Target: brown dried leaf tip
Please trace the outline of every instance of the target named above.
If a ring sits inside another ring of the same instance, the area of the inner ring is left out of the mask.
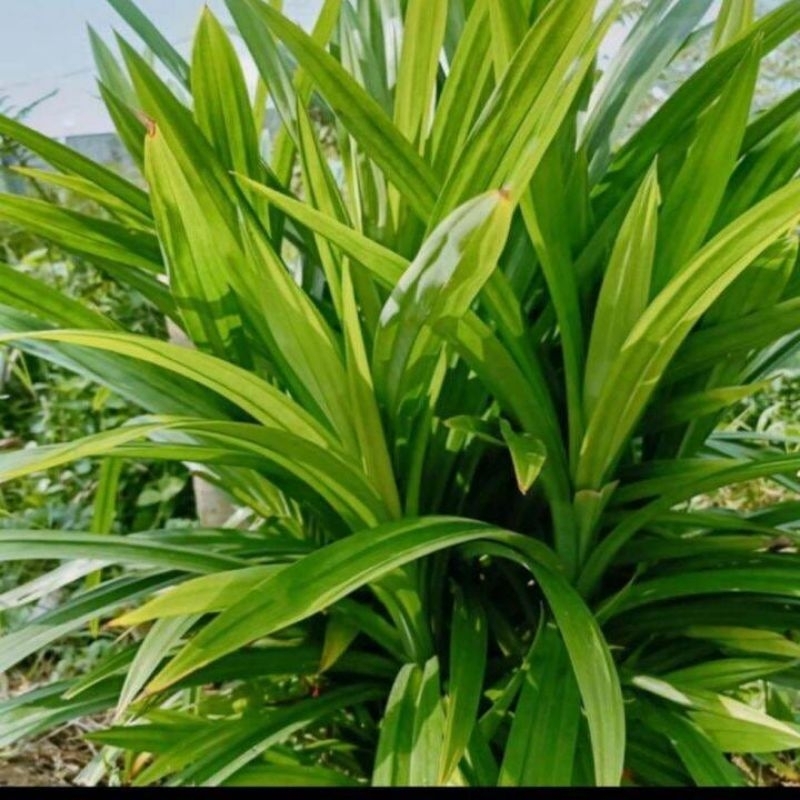
[[[146,128],[148,137],[154,138],[157,132],[157,126],[155,120],[144,112],[142,111],[137,111],[136,115]]]

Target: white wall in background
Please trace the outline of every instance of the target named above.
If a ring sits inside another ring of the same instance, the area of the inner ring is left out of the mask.
[[[114,28],[127,34],[128,30],[105,0],[0,0],[0,99],[18,109],[57,89],[57,94],[35,109],[27,119],[28,124],[49,135],[59,137],[106,132],[114,130],[95,87],[93,63],[86,28],[88,22],[109,41]],[[202,0],[139,0],[139,5],[170,41],[186,55],[199,14],[206,3]],[[284,0],[284,12],[308,29],[312,25],[321,6],[321,0]],[[223,0],[209,0],[208,5],[227,24],[229,20]]]

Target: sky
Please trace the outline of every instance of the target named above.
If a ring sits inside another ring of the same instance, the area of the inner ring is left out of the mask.
[[[114,130],[96,90],[92,55],[86,29],[87,22],[109,42],[115,29],[127,36],[129,30],[105,0],[0,0],[4,12],[0,24],[0,98],[5,98],[4,104],[19,109],[57,89],[58,93],[37,107],[26,119],[26,123],[50,136],[61,138],[73,135],[108,132]],[[205,0],[138,0],[138,5],[151,18],[168,40],[186,55]],[[284,12],[308,29],[312,25],[321,6],[321,0],[284,0]],[[223,0],[209,0],[208,4],[225,24],[229,23]],[[252,65],[246,60],[246,68],[252,73]],[[237,47],[244,56],[246,49]]]
[[[47,135],[61,139],[75,135],[110,132],[114,129],[96,90],[93,62],[86,26],[90,24],[108,42],[112,42],[115,29],[133,41],[138,41],[105,0],[0,0],[3,13],[0,26],[0,107],[20,109],[55,90],[56,94],[38,106],[26,118],[26,123]],[[137,0],[139,7],[150,17],[160,30],[184,55],[188,55],[194,30],[205,1],[201,0]],[[284,0],[284,12],[307,29],[312,27],[323,0]],[[601,49],[601,62],[618,48],[627,31],[615,24]],[[252,60],[238,37],[233,37],[249,82],[255,84],[256,72]],[[230,23],[223,0],[207,0],[210,7],[226,25]],[[774,5],[779,0],[760,0],[761,5]]]

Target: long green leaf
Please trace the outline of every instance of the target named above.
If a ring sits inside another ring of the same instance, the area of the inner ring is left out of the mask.
[[[138,35],[147,46],[181,83],[184,87],[189,88],[190,84],[190,70],[189,65],[158,29],[154,23],[146,16],[132,0],[108,0],[111,6]]]
[[[450,647],[450,671],[448,684],[445,729],[442,746],[438,777],[438,784],[445,784],[457,766],[468,746],[477,715],[483,687],[488,638],[488,631],[485,612],[481,604],[472,596],[458,592],[454,601]]]
[[[591,415],[611,366],[622,345],[648,304],[652,266],[655,252],[658,206],[660,199],[656,170],[653,166],[640,187],[616,239],[597,302],[586,361],[584,404],[587,415]]]
[[[156,621],[139,646],[126,674],[125,680],[118,699],[114,718],[119,719],[163,661],[165,656],[198,619],[190,616]]]
[[[444,40],[448,3],[443,0],[410,0],[405,11],[403,39],[394,104],[394,123],[403,136],[422,150],[430,128],[432,101],[436,86],[436,80],[440,54]]]
[[[145,576],[126,576],[105,582],[95,589],[78,594],[52,611],[36,617],[21,627],[0,637],[0,670],[6,671],[27,657],[66,636],[85,627],[91,620],[108,615],[123,605],[133,602],[148,593],[175,583],[176,573],[166,574],[162,573]]]
[[[188,378],[225,397],[265,425],[274,425],[321,444],[332,444],[329,435],[299,406],[269,384],[247,371],[207,354],[142,336],[112,332],[59,330],[3,335],[0,341],[7,342],[23,338],[60,342],[111,351],[153,364]]]
[[[696,724],[679,714],[660,708],[645,706],[644,720],[655,730],[664,733],[670,740],[690,774],[698,786],[745,786],[744,776],[723,755]]]
[[[121,265],[150,273],[161,273],[161,255],[157,240],[151,234],[56,206],[44,201],[31,198],[2,195],[0,199],[0,218],[23,227],[27,230],[43,237],[74,253],[87,258]]]
[[[577,474],[577,485],[586,488],[601,488],[672,357],[700,316],[761,252],[800,219],[800,182],[795,181],[764,200],[713,238],[651,303],[627,338],[615,362],[587,427]]]
[[[714,53],[723,49],[745,34],[752,24],[755,14],[754,0],[724,0],[714,26],[711,49]]]
[[[654,289],[659,292],[671,277],[682,270],[702,243],[710,228],[738,157],[750,109],[760,58],[760,41],[757,40],[732,72],[725,88],[716,103],[703,117],[680,170],[665,195],[659,221],[658,246],[653,274]],[[703,180],[698,183],[697,174],[703,174]]]
[[[114,330],[117,326],[115,322],[98,312],[88,308],[78,300],[66,296],[46,283],[14,267],[0,263],[0,302],[28,312],[45,321],[65,326],[86,328]]]
[[[781,722],[750,706],[726,696],[700,690],[680,690],[664,681],[644,675],[634,677],[632,682],[636,687],[683,707],[690,718],[723,752],[773,752],[796,747],[800,741],[800,728]]]
[[[492,59],[488,57],[490,31],[487,22],[488,0],[477,0],[472,6],[456,50],[445,85],[438,99],[430,140],[434,167],[438,173],[447,174],[459,156],[464,142],[479,112],[481,101],[486,99],[485,93],[492,70]]]
[[[610,11],[596,27],[591,25],[595,0],[579,0],[573,3],[550,3],[528,32],[488,101],[465,143],[462,153],[453,166],[440,195],[429,228],[433,226],[468,198],[509,182],[513,198],[518,199],[526,189],[532,176],[554,137],[588,70],[602,34],[613,18]]]
[[[207,573],[222,569],[230,569],[243,566],[247,563],[232,557],[205,552],[201,550],[158,543],[157,541],[99,533],[83,533],[71,531],[3,530],[0,534],[0,561],[20,561],[30,559],[56,559],[83,558],[96,559],[114,563],[167,568],[198,573]]]
[[[133,209],[122,200],[83,177],[42,169],[38,169],[27,167],[13,167],[13,172],[42,184],[48,184],[64,188],[95,202],[110,212],[116,220],[129,227],[141,231],[145,234],[153,234],[152,218]]]
[[[128,204],[133,210],[148,216],[150,208],[147,194],[142,190],[112,170],[100,165],[83,155],[24,125],[16,120],[0,115],[0,134],[14,139],[27,147],[60,171],[83,178]]]
[[[562,786],[571,784],[580,717],[580,698],[567,653],[554,628],[547,626],[540,634],[531,654],[531,665],[527,673],[518,699],[501,766],[499,784],[506,786]]]
[[[165,689],[181,677],[252,640],[318,612],[358,588],[400,566],[444,548],[486,539],[510,544],[509,552],[529,565],[546,595],[565,641],[590,722],[597,780],[600,785],[615,784],[620,780],[624,742],[624,723],[621,695],[613,662],[601,634],[581,601],[554,567],[552,554],[533,540],[476,523],[447,518],[394,523],[382,526],[379,534],[373,529],[352,535],[311,555],[258,585],[242,597],[236,593],[229,608],[191,641],[149,685],[150,693]],[[252,626],[255,619],[264,621],[257,629]]]
[[[287,46],[349,131],[358,138],[359,143],[384,171],[388,179],[395,184],[410,205],[423,220],[427,220],[433,208],[437,189],[437,181],[431,170],[416,153],[410,143],[395,127],[381,107],[361,89],[339,63],[298,27],[269,6],[255,0],[226,0],[228,7],[246,39],[250,28],[257,25],[264,25]]]
[[[374,347],[373,360],[376,387],[392,415],[396,414],[405,395],[417,396],[419,389],[415,382],[428,383],[428,371],[422,379],[414,374],[414,369],[431,350],[432,340],[429,326],[436,320],[462,316],[491,274],[504,244],[510,226],[512,207],[503,193],[492,192],[483,195],[459,208],[432,233],[400,281],[384,307]]]
[[[195,117],[208,140],[212,143],[222,162],[229,169],[258,180],[263,174],[260,156],[258,134],[255,126],[242,68],[233,46],[222,25],[206,6],[203,12],[195,37],[191,81]]]
[[[612,151],[644,96],[709,8],[712,0],[678,0],[678,2],[659,2],[649,3],[612,59],[594,90],[584,134],[591,158],[591,172],[594,177],[603,175]]]
[[[615,203],[623,191],[638,181],[660,151],[669,143],[675,140],[719,95],[727,83],[726,79],[749,48],[762,36],[762,55],[766,55],[800,28],[800,1],[788,0],[760,19],[742,39],[723,50],[707,62],[680,86],[645,124],[616,153],[607,175],[607,182],[616,190],[607,192]]]

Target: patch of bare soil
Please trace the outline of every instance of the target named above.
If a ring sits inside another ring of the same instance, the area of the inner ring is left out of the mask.
[[[0,786],[66,786],[75,785],[74,780],[96,754],[96,748],[84,739],[85,734],[101,726],[102,718],[83,720],[61,725],[34,739],[19,741],[8,747],[0,748]],[[15,672],[1,676],[0,697],[11,697],[23,694],[45,684],[40,674],[33,680],[20,672]]]
[[[5,753],[0,753],[0,786],[65,786],[74,785],[74,780],[95,754],[93,747],[83,740],[84,729],[71,725],[59,728],[42,737],[20,745]]]

